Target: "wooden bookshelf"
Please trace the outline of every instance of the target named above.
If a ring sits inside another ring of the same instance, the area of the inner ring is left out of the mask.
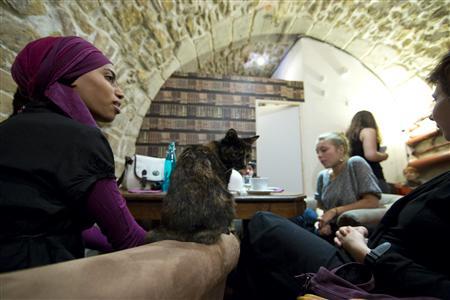
[[[436,129],[434,131],[419,135],[409,139],[406,143],[408,146],[413,147],[420,142],[424,141],[425,140],[439,135],[440,134],[440,130]]]
[[[214,140],[220,140],[229,128],[234,128],[242,138],[255,135],[255,100],[260,99],[297,102],[304,102],[304,96],[303,83],[295,81],[286,81],[275,79],[254,77],[232,76],[209,76],[198,74],[183,74],[177,73],[170,77],[161,88],[153,101],[143,121],[141,129],[136,142],[136,153],[160,157],[164,157],[169,142],[176,141],[177,153],[181,153],[186,145],[195,144],[201,144]]]
[[[422,169],[430,167],[434,165],[446,163],[450,163],[450,153],[446,152],[441,152],[435,154],[424,157],[414,160],[412,160],[408,162],[408,166],[414,167],[418,169]]]

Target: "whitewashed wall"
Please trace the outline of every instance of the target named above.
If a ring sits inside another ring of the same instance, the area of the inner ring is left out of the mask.
[[[300,117],[300,104],[296,103],[280,103],[280,101],[274,101],[258,100],[256,103],[256,133],[260,136],[257,142],[257,172],[260,177],[269,177],[269,186],[280,187],[284,189],[286,193],[295,194],[304,193],[303,181],[302,150],[302,145]]]
[[[315,154],[315,144],[317,136],[323,132],[334,131],[345,131],[348,126],[353,115],[360,110],[369,110],[375,115],[382,134],[383,144],[388,147],[389,159],[382,163],[384,173],[388,181],[393,182],[403,181],[402,169],[406,166],[406,151],[405,144],[406,136],[403,131],[409,127],[414,121],[425,113],[430,102],[431,96],[431,90],[424,82],[416,77],[409,78],[402,73],[402,68],[391,67],[392,72],[384,77],[393,78],[385,84],[359,61],[343,51],[324,43],[308,38],[304,38],[299,40],[285,57],[271,78],[304,81],[305,91],[305,103],[301,105],[302,138],[304,181],[306,195],[312,195],[315,189],[316,177],[322,167]]]

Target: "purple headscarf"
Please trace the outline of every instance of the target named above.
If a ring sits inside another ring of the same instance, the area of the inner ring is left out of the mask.
[[[77,93],[66,83],[71,83],[80,76],[107,64],[111,63],[99,50],[90,43],[79,37],[72,36],[70,37],[47,37],[39,39],[29,43],[25,47],[17,56],[12,66],[11,70],[12,76],[18,85],[20,93],[31,101],[43,100],[47,98],[55,104],[71,118],[87,125],[96,126],[96,123],[88,109]]]

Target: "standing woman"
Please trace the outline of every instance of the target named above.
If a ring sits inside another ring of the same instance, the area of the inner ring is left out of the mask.
[[[363,110],[356,113],[352,119],[350,126],[346,133],[347,139],[349,140],[351,149],[350,156],[361,156],[368,162],[378,180],[378,183],[383,193],[390,193],[390,188],[385,179],[380,162],[385,160],[389,157],[387,153],[380,151],[380,146],[381,140],[378,127],[374,117],[371,112]]]
[[[0,124],[0,272],[12,271],[84,257],[84,245],[82,232],[97,223],[107,240],[106,246],[115,251],[144,244],[146,232],[135,222],[118,190],[114,173],[114,157],[108,141],[97,126],[96,121],[111,122],[120,111],[121,100],[124,96],[116,81],[116,75],[112,64],[101,52],[90,43],[79,37],[45,37],[29,43],[17,56],[12,66],[12,75],[18,86],[14,103],[21,103],[15,110],[16,114]],[[94,229],[89,231],[89,236],[101,244],[104,236]]]

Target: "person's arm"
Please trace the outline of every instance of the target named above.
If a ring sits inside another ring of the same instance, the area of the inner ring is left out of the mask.
[[[322,195],[324,175],[322,171],[318,176],[317,180],[316,191],[314,197],[317,202],[317,208],[318,208],[325,211],[324,204],[322,200]],[[332,234],[330,225],[328,224],[330,220],[326,219],[323,219],[323,214],[322,216],[318,218],[318,231],[320,235],[328,235]]]
[[[427,296],[436,297],[442,299],[450,299],[450,280],[449,276],[436,272],[432,271],[410,259],[400,254],[393,249],[391,249],[381,256],[374,264],[370,264],[374,274],[375,280],[378,286],[388,287],[398,292],[398,296]],[[442,256],[443,264],[446,265],[446,258]]]
[[[364,157],[368,160],[374,162],[380,162],[385,160],[388,158],[388,154],[377,151],[377,134],[375,129],[371,128],[365,128],[361,130],[360,135],[360,139],[362,143],[363,147]]]
[[[319,208],[323,209],[322,206],[323,206],[322,202],[322,198],[323,180],[323,172],[320,172],[317,178],[316,187],[316,191],[314,194],[314,199],[317,201],[318,205]]]
[[[82,232],[82,237],[85,244],[85,248],[87,248],[99,251],[103,253],[108,253],[114,251],[114,250],[108,241],[106,236],[102,234],[99,228],[95,225],[90,228],[87,229]]]
[[[323,227],[330,223],[333,220],[343,213],[350,210],[357,209],[371,208],[375,208],[379,207],[379,198],[373,194],[364,194],[358,201],[345,205],[335,207],[325,211],[323,215],[319,219],[319,228]],[[332,233],[327,230],[328,235]]]
[[[373,263],[365,259],[371,250],[367,245],[367,241],[361,228],[348,226],[338,228],[340,229],[336,233],[335,241],[336,245],[345,249],[357,262],[367,264],[372,268],[377,284],[377,288],[383,287],[388,289],[383,292],[390,293],[394,291],[400,296],[429,296],[450,299],[450,279],[448,276],[429,270],[423,266],[416,263],[410,259],[398,253],[392,248],[382,255]],[[443,257],[443,263],[445,264],[445,257]]]
[[[342,206],[336,207],[332,209],[335,216],[336,217],[347,211],[357,209],[374,208],[378,208],[379,206],[379,202],[380,198],[374,194],[368,193],[367,194],[363,194],[359,200],[355,202],[348,204]]]
[[[105,178],[96,182],[91,189],[87,198],[87,213],[93,218],[103,234],[106,236],[109,243],[114,250],[120,250],[141,245],[145,243],[146,231],[138,225],[128,209],[125,202],[118,189],[116,181],[112,178]],[[100,239],[98,242],[101,243]]]
[[[379,207],[379,201],[381,197],[381,191],[378,185],[377,180],[372,170],[365,160],[359,157],[351,157],[348,162],[348,167],[350,171],[352,183],[351,186],[355,194],[359,196],[357,201],[336,207],[327,211],[328,218],[336,218],[343,213],[347,211],[356,209],[377,208]]]

